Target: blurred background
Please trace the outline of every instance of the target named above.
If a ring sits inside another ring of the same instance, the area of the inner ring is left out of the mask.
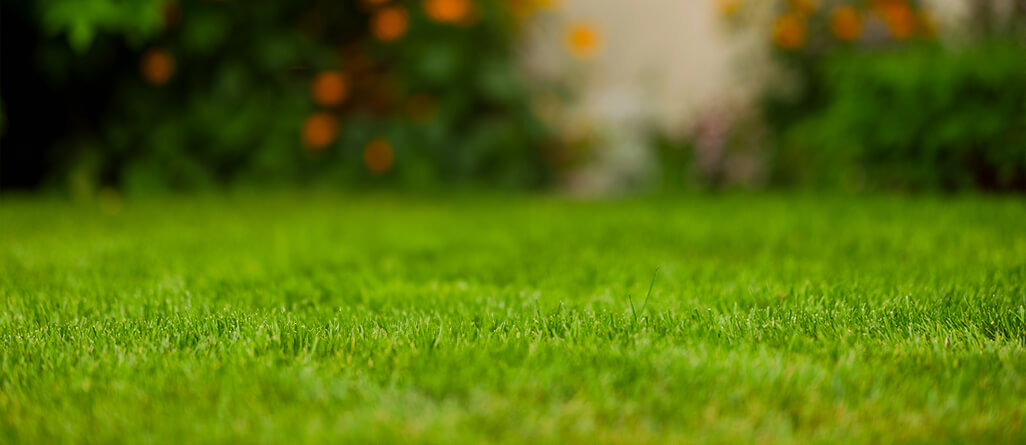
[[[239,187],[324,186],[352,189],[545,189],[588,196],[655,191],[785,188],[861,191],[1026,193],[1026,0],[645,0],[324,0],[247,2],[236,0],[0,0],[0,192],[42,191],[81,198],[185,192]]]

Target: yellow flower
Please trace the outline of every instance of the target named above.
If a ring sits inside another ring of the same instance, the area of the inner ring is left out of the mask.
[[[598,32],[592,25],[586,24],[577,24],[570,27],[566,33],[566,45],[569,52],[573,55],[579,58],[584,59],[592,58],[599,50],[601,46],[601,38]]]
[[[723,17],[727,17],[728,18],[736,16],[740,12],[742,5],[742,0],[716,0],[716,5],[718,13]]]

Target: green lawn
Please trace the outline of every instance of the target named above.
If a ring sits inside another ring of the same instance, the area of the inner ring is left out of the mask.
[[[179,198],[101,206],[19,198],[0,198],[0,443],[237,443],[686,443],[690,442],[853,443],[1026,443],[1026,202],[989,198],[859,198],[742,196],[590,202],[524,197],[413,198],[290,194]]]

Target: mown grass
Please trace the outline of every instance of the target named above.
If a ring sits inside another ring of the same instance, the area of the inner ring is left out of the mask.
[[[740,443],[1023,443],[1026,439],[1026,203],[1010,199],[722,197],[577,203],[545,198],[470,198],[442,199],[281,194],[261,197],[216,197],[130,202],[118,208],[4,197],[0,206],[0,442],[29,443],[399,443]]]

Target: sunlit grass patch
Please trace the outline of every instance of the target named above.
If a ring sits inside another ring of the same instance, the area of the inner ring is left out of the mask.
[[[1026,390],[1026,208],[1016,201],[951,199],[726,197],[589,203],[533,198],[469,198],[445,199],[284,195],[256,198],[225,197],[126,202],[114,214],[85,205],[6,199],[0,208],[0,437],[13,442],[487,442],[547,443],[815,442],[1022,442]]]

